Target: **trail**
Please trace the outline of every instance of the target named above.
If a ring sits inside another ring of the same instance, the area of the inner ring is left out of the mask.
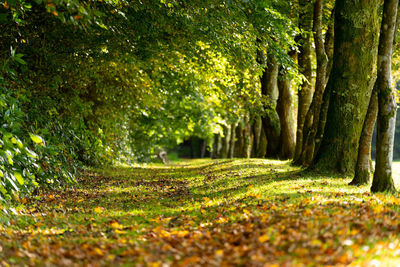
[[[348,265],[371,266],[378,263],[392,266],[399,263],[400,249],[399,238],[400,222],[399,209],[400,199],[396,196],[370,195],[368,187],[359,188],[347,186],[349,178],[328,177],[304,173],[285,162],[254,159],[250,160],[195,160],[179,162],[172,166],[152,165],[129,168],[94,169],[85,171],[79,178],[79,187],[43,193],[38,196],[21,200],[25,206],[17,208],[20,214],[13,217],[9,224],[0,225],[0,266],[119,266],[222,266],[243,265],[247,266]]]

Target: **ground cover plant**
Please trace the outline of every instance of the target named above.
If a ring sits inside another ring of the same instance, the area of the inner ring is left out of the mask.
[[[351,177],[341,179],[316,173],[304,172],[300,168],[291,166],[288,161],[277,161],[261,159],[247,159],[215,160],[203,159],[176,162],[170,165],[153,164],[141,165],[131,168],[114,167],[110,168],[87,169],[78,177],[79,185],[61,190],[51,190],[21,200],[17,212],[8,223],[3,222],[0,227],[0,264],[4,266],[22,265],[101,266],[133,265],[144,266],[193,266],[200,265],[223,266],[241,265],[262,266],[303,266],[339,265],[366,266],[394,266],[399,264],[400,250],[399,238],[400,222],[399,195],[371,194],[368,186],[356,187],[347,185]]]

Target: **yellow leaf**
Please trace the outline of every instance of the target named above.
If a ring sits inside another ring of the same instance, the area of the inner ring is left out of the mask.
[[[269,236],[266,234],[261,236],[258,238],[258,239],[260,243],[263,243],[269,240]]]
[[[220,256],[222,256],[224,252],[221,248],[219,251],[218,249],[215,253],[215,255]]]
[[[98,255],[101,256],[105,255],[104,254],[102,250],[96,247],[96,248],[93,249],[93,252]]]
[[[159,262],[153,262],[148,265],[151,267],[160,267],[161,266],[161,262],[157,261]]]
[[[311,244],[314,246],[322,246],[322,244],[321,240],[317,239],[313,239],[315,240],[312,240]]]
[[[373,207],[373,212],[378,214],[383,212],[384,208],[382,205],[377,205]]]
[[[122,229],[125,227],[117,222],[112,222],[111,225],[112,228],[115,229]]]
[[[94,212],[97,213],[101,213],[102,212],[102,208],[100,207],[96,207],[95,209],[94,207]]]
[[[111,254],[112,255],[108,255],[107,257],[107,260],[114,260],[116,256]]]

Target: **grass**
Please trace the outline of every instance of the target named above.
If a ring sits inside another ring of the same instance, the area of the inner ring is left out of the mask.
[[[400,263],[400,245],[399,240],[400,220],[399,195],[369,194],[369,186],[358,187],[348,186],[349,177],[328,177],[312,173],[306,173],[286,162],[258,159],[215,160],[203,159],[176,162],[171,165],[150,164],[132,168],[90,169],[81,174],[79,187],[43,193],[38,196],[22,200],[25,204],[19,208],[19,214],[12,217],[9,223],[0,224],[0,265],[61,265],[77,266],[95,264],[105,266],[126,265],[172,266],[203,265],[223,266],[236,265],[293,265],[318,266],[323,265],[394,266]],[[394,169],[395,177],[400,177],[400,163],[396,163]]]

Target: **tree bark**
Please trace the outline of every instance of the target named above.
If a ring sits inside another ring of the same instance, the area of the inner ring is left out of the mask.
[[[212,160],[213,159],[217,159],[218,157],[219,143],[220,137],[219,139],[219,134],[214,134],[213,147],[211,155]]]
[[[235,133],[236,139],[235,146],[234,151],[235,149],[234,156],[234,157],[239,158],[243,157],[242,156],[242,154],[244,143],[243,128],[242,126],[243,122],[239,122],[236,128],[236,135]]]
[[[324,44],[325,52],[328,58],[328,63],[326,73],[326,77],[325,81],[327,84],[328,80],[327,78],[328,78],[332,68],[333,62],[334,42],[334,25],[335,7],[331,12],[331,16],[329,25],[325,35],[325,40]]]
[[[350,184],[351,185],[361,185],[368,184],[370,180],[371,164],[371,146],[373,135],[374,128],[378,112],[378,101],[377,88],[375,83],[371,97],[366,117],[364,122],[363,129],[361,134],[359,143],[357,160],[356,164],[354,177]]]
[[[378,16],[379,0],[337,0],[335,16],[335,35],[333,65],[328,84],[330,97],[325,129],[321,145],[314,160],[313,167],[330,171],[345,173],[353,173],[356,161],[358,145],[361,132],[368,106],[371,93],[375,80],[379,20]]]
[[[378,74],[376,83],[378,94],[378,115],[376,153],[376,163],[371,192],[383,192],[385,191],[394,192],[395,190],[392,174],[392,164],[394,137],[395,132],[396,108],[394,89],[392,86],[391,73],[392,54],[394,35],[394,31],[396,27],[396,23],[398,0],[385,0],[383,14],[378,53]]]
[[[293,158],[294,154],[295,142],[295,135],[292,100],[292,94],[290,88],[290,79],[284,73],[282,79],[278,79],[278,83],[279,95],[276,109],[279,116],[281,132],[280,133],[280,146],[279,159],[289,159]]]
[[[277,112],[276,107],[278,96],[278,88],[277,83],[279,68],[278,64],[276,60],[273,55],[269,55],[268,59],[267,68],[265,69],[261,78],[261,89],[263,100],[264,112],[266,113],[262,117],[262,125],[268,141],[267,150],[267,157],[271,157],[275,158],[278,157],[279,151],[279,140],[281,128],[280,127],[279,117]]]
[[[228,157],[231,158],[233,158],[235,153],[234,154],[235,150],[236,134],[236,123],[233,123],[231,126],[231,133],[230,146],[229,153]]]
[[[303,83],[299,89],[298,96],[298,109],[297,120],[296,143],[294,158],[294,163],[296,164],[301,155],[303,142],[303,130],[305,118],[312,100],[312,88],[311,84],[312,76],[312,42],[311,38],[312,24],[312,17],[311,0],[300,0],[299,3],[300,12],[299,17],[299,28],[304,31],[299,41],[300,45],[299,49],[298,62],[300,69],[306,80]]]
[[[259,146],[257,150],[257,158],[264,158],[266,156],[267,146],[267,139],[263,128],[261,128],[260,141]]]
[[[249,117],[250,116],[246,115],[244,120],[243,135],[244,141],[243,143],[242,158],[250,158],[251,152],[251,126],[249,122]]]
[[[222,138],[221,158],[228,158],[229,151],[230,137],[230,127],[226,126],[228,125],[223,125],[223,132],[224,136]]]
[[[325,51],[322,28],[323,0],[317,0],[314,5],[314,16],[313,29],[315,46],[317,63],[317,72],[315,84],[315,90],[311,105],[307,113],[305,120],[303,134],[303,143],[302,154],[297,161],[300,165],[307,166],[312,163],[315,147],[315,137],[317,132],[320,112],[324,92],[326,84],[326,77],[328,62],[328,57]]]
[[[261,135],[262,123],[261,118],[260,116],[256,116],[253,118],[252,127],[253,138],[252,153],[251,157],[258,157],[257,154],[258,148],[259,150]]]

